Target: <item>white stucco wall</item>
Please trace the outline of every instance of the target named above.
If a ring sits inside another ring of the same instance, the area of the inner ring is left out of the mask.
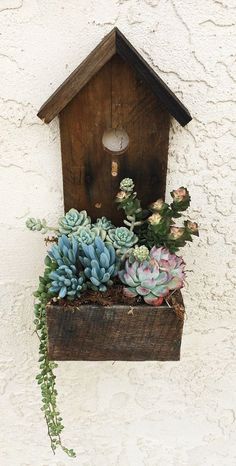
[[[236,72],[235,50],[236,28],[234,23],[236,12],[236,0],[0,0],[0,69],[1,73],[0,112],[1,265],[0,388],[0,466],[63,466],[71,464],[90,466],[233,466],[236,462],[236,359],[236,325],[234,288],[236,281],[235,256],[235,214],[236,198],[234,188],[236,164],[235,156],[236,116],[235,92]],[[54,458],[50,450],[44,420],[40,410],[41,399],[34,378],[37,371],[38,343],[33,333],[33,299],[30,295],[37,285],[38,274],[43,270],[44,245],[41,235],[26,231],[24,224],[28,216],[47,217],[52,223],[63,212],[62,183],[58,121],[45,126],[36,116],[37,110],[45,100],[114,25],[118,26],[192,112],[194,119],[185,129],[173,121],[170,145],[168,191],[183,184],[188,186],[192,195],[192,219],[200,222],[201,238],[183,252],[190,271],[184,294],[187,312],[180,363],[85,363],[60,363],[57,373],[59,404],[66,428],[64,435],[65,443],[77,450],[78,458],[72,461],[59,451]]]

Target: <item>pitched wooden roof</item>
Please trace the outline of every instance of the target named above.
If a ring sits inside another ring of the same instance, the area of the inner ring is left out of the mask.
[[[38,117],[48,123],[63,110],[63,109],[88,82],[115,54],[119,55],[134,68],[136,72],[140,77],[149,87],[167,109],[172,116],[184,127],[192,118],[188,110],[157,74],[153,70],[137,51],[119,30],[118,28],[114,28],[87,57],[70,75],[43,105],[38,112]]]

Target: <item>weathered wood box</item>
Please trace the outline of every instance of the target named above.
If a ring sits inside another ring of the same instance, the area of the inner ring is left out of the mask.
[[[123,223],[121,212],[116,209],[112,201],[117,193],[122,178],[129,177],[133,179],[140,199],[145,207],[158,198],[165,196],[170,120],[172,115],[183,127],[191,120],[191,115],[183,104],[155,72],[120,31],[115,27],[42,106],[37,116],[48,123],[58,116],[60,123],[64,200],[66,212],[72,207],[81,210],[86,209],[93,220],[98,217],[106,216],[117,226]],[[79,307],[48,305],[47,312],[49,347],[49,358],[56,360],[179,360],[183,321],[174,310],[165,305],[157,308],[146,305],[131,306],[121,305],[106,307],[92,305]],[[114,139],[118,146],[113,150]],[[112,144],[106,139],[112,136]]]
[[[152,360],[167,361],[176,361],[180,359],[180,352],[183,324],[183,313],[177,315],[174,309],[166,305],[158,307],[152,307],[148,305],[128,306],[123,305],[111,306],[81,305],[81,307],[50,305],[47,308],[48,339],[49,343],[48,351],[50,360],[84,360],[103,361],[107,360],[134,361]],[[177,300],[182,303],[180,292]]]

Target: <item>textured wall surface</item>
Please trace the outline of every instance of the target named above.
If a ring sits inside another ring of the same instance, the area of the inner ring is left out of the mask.
[[[236,126],[235,81],[236,71],[235,51],[236,31],[234,22],[236,13],[236,0],[0,0],[0,62],[1,76],[0,109],[1,268],[0,387],[0,466],[65,466],[71,464],[86,466],[233,466],[236,462],[236,337],[235,300],[232,295],[236,281],[235,258],[235,219],[236,197],[233,191],[236,169],[235,148]],[[183,252],[190,271],[184,295],[187,309],[181,363],[61,363],[57,371],[59,402],[66,427],[64,436],[65,442],[77,450],[78,458],[72,461],[59,452],[54,458],[51,453],[43,417],[40,410],[40,394],[34,380],[37,369],[38,342],[33,333],[32,292],[37,284],[37,277],[42,270],[45,250],[41,235],[26,231],[24,224],[27,216],[45,217],[52,222],[63,212],[62,183],[58,121],[45,126],[36,116],[38,108],[54,90],[115,24],[119,27],[192,112],[194,120],[184,129],[174,122],[171,131],[168,183],[168,191],[183,184],[189,186],[192,196],[192,219],[200,222],[201,238]]]

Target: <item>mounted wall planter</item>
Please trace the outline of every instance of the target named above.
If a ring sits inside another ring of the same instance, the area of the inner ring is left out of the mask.
[[[186,108],[138,53],[116,27],[103,40],[47,101],[39,111],[38,116],[47,123],[59,115],[60,125],[65,211],[74,208],[79,210],[86,209],[92,218],[106,216],[117,225],[123,224],[120,212],[115,209],[111,202],[119,188],[120,179],[128,177],[133,177],[138,192],[144,204],[150,204],[154,197],[165,197],[170,119],[172,115],[183,127],[192,119]],[[184,315],[176,314],[176,306],[184,310],[180,292],[174,307],[165,305],[157,307],[141,304],[133,307],[122,305],[106,307],[95,305],[83,305],[79,307],[55,305],[47,305],[48,341],[48,350],[50,359],[70,360],[178,360],[180,356],[180,349]]]

